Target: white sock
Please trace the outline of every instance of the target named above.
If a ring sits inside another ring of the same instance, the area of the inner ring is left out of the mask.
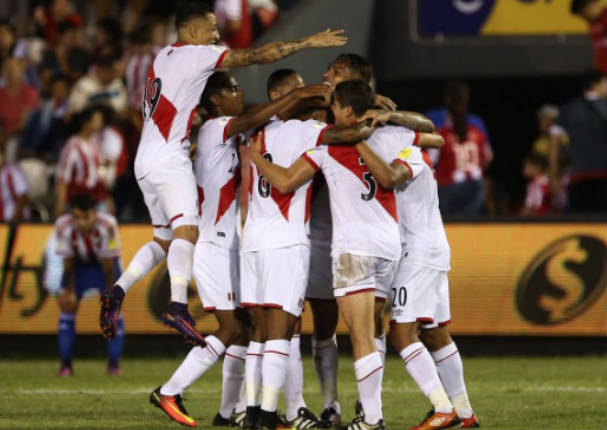
[[[174,373],[168,382],[161,387],[160,392],[163,395],[175,395],[180,394],[211,367],[225,351],[225,347],[223,343],[214,336],[210,335],[205,338],[207,346],[203,348],[199,347],[194,347],[188,354],[185,359],[179,367]]]
[[[359,396],[363,409],[365,423],[373,425],[377,423],[382,417],[382,405],[381,394],[383,370],[383,366],[380,353],[376,351],[359,359],[354,362],[354,368],[357,381]]]
[[[241,387],[241,388],[238,401],[235,406],[235,412],[238,413],[246,411],[247,405],[247,400],[245,384],[244,381]]]
[[[374,339],[377,349],[381,356],[382,360],[382,363],[385,367],[386,357],[386,353],[387,349],[386,344],[386,336],[385,334],[380,337]]]
[[[187,301],[187,288],[191,279],[193,259],[194,245],[190,242],[186,240],[177,238],[179,239],[173,239],[169,247],[167,259],[167,268],[170,276],[171,288],[171,301],[185,304]]]
[[[250,341],[246,354],[245,363],[245,376],[246,396],[247,406],[260,406],[260,391],[262,379],[262,363],[264,348],[264,343]]]
[[[292,421],[297,417],[297,413],[300,407],[307,407],[303,395],[303,380],[304,378],[300,347],[300,335],[293,336],[290,342],[290,348],[286,380],[284,388],[286,404],[286,415],[287,421]]]
[[[433,360],[425,346],[420,342],[415,342],[400,351],[400,355],[405,363],[407,370],[425,396],[430,399],[436,412],[447,413],[453,411],[453,406],[449,400],[441,383]]]
[[[221,402],[219,412],[222,417],[230,419],[232,413],[235,409],[236,405],[240,398],[241,391],[244,380],[244,375],[245,355],[248,347],[237,345],[232,345],[225,351],[222,373],[223,378],[222,383],[222,387]]]
[[[279,395],[285,383],[288,365],[290,346],[290,341],[285,339],[278,339],[266,341],[265,346],[262,367],[262,380],[263,382],[261,404],[261,409],[267,412],[276,412]]]
[[[460,418],[470,418],[473,413],[468,397],[464,377],[463,363],[456,344],[452,342],[440,349],[431,353],[444,388],[452,402]]]
[[[166,257],[166,254],[163,248],[156,241],[150,241],[140,248],[130,262],[128,266],[116,282],[124,291],[126,293],[131,286],[141,279]]]
[[[329,339],[320,341],[312,338],[312,349],[315,368],[320,385],[324,403],[323,408],[327,408],[333,403],[337,402],[337,384],[338,362],[338,352],[336,335]]]

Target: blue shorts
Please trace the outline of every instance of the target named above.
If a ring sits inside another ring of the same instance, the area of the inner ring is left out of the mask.
[[[74,261],[74,288],[77,299],[80,300],[89,289],[96,289],[101,294],[106,290],[106,282],[101,263],[83,263]],[[121,266],[119,257],[114,259],[115,275],[114,282],[121,274]]]

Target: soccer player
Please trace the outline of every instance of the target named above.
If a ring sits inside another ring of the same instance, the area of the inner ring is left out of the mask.
[[[430,158],[413,145],[440,146],[443,139],[439,134],[415,133],[403,127],[386,126],[378,128],[366,143],[355,146],[379,184],[397,190],[397,198],[402,248],[402,254],[391,290],[391,317],[390,340],[402,358],[408,371],[421,390],[431,401],[433,408],[421,424],[413,429],[424,430],[451,427],[469,428],[480,426],[468,400],[461,357],[447,329],[450,319],[448,278],[447,273],[450,268],[450,251],[440,213],[436,179]],[[387,116],[375,115],[375,121],[387,121]],[[422,343],[418,337],[418,331],[422,329]]]
[[[333,223],[332,253],[333,261],[333,292],[344,320],[349,329],[353,349],[354,367],[363,411],[347,428],[351,430],[374,429],[384,429],[381,406],[381,384],[383,372],[383,363],[374,341],[374,298],[376,294],[387,297],[400,251],[395,193],[378,185],[352,146],[342,145],[327,147],[321,146],[308,151],[288,168],[269,162],[263,155],[264,151],[258,138],[251,146],[251,157],[264,179],[279,193],[289,193],[311,180],[316,171],[320,169],[327,180]],[[331,108],[337,127],[354,123],[374,104],[373,92],[364,81],[349,81],[337,84]]]
[[[204,340],[194,327],[195,323],[187,310],[187,287],[191,277],[194,246],[198,236],[197,219],[198,210],[196,184],[188,151],[188,136],[198,100],[210,75],[218,67],[236,67],[273,62],[306,48],[320,48],[343,45],[347,42],[341,31],[327,31],[295,41],[270,43],[258,48],[232,50],[214,45],[219,38],[216,17],[202,2],[186,2],[178,10],[176,16],[178,42],[160,50],[153,62],[146,80],[142,109],[144,124],[135,163],[135,173],[154,226],[154,238],[139,250],[113,289],[103,296],[100,317],[100,326],[105,337],[112,338],[115,333],[114,316],[119,310],[125,294],[132,285],[166,257],[171,285],[171,303],[162,318],[165,323],[181,332],[187,341],[204,346]]]
[[[241,304],[251,308],[254,329],[247,353],[246,362],[247,414],[244,427],[259,425],[263,428],[275,428],[279,423],[277,408],[278,396],[285,382],[290,352],[290,343],[297,320],[303,310],[308,273],[308,264],[310,253],[306,226],[309,215],[307,202],[310,189],[310,180],[302,181],[302,188],[285,192],[272,186],[257,168],[252,167],[251,180],[251,194],[241,250]],[[342,124],[337,128],[315,120],[291,120],[284,122],[277,119],[265,126],[260,133],[260,156],[273,165],[288,166],[298,159],[302,152],[320,145],[357,141],[368,136],[372,130],[363,123],[354,125]],[[300,429],[318,425],[318,419],[306,408],[301,407],[295,420],[287,423]],[[259,397],[259,391],[262,379],[264,383]]]
[[[326,98],[331,92],[326,85],[317,85],[299,89],[244,114],[243,93],[233,77],[221,70],[210,76],[199,104],[210,115],[200,129],[196,141],[195,174],[198,186],[200,209],[199,229],[201,234],[195,248],[193,274],[205,311],[213,312],[219,324],[218,330],[205,338],[206,347],[195,346],[169,381],[151,393],[151,402],[162,409],[174,420],[184,425],[195,426],[196,422],[187,412],[181,403],[181,393],[215,363],[225,351],[223,387],[221,407],[213,422],[216,426],[231,426],[235,400],[239,397],[248,338],[238,311],[240,292],[237,223],[238,201],[240,178],[239,143],[245,139],[243,133],[264,125],[270,118],[289,105],[305,98]]]
[[[72,354],[75,335],[75,318],[79,302],[88,290],[95,289],[101,293],[112,286],[120,274],[120,242],[117,222],[113,216],[95,210],[96,202],[89,194],[80,193],[72,197],[70,201],[71,211],[57,219],[55,226],[57,246],[56,252],[64,258],[64,274],[58,300],[60,311],[58,337],[61,365],[58,376],[72,376]],[[108,375],[120,375],[119,361],[122,353],[124,334],[123,318],[116,313],[114,323],[118,329],[113,340],[107,342],[108,352]]]
[[[324,408],[320,418],[331,421],[334,425],[339,426],[341,412],[337,397],[338,350],[335,334],[338,317],[337,304],[333,295],[330,259],[331,234],[332,230],[328,191],[322,175],[317,175],[311,209],[310,231],[311,247],[310,274],[306,296],[311,306],[314,319],[314,334],[312,342],[314,361],[324,400]],[[324,82],[334,88],[340,82],[352,80],[361,80],[370,84],[374,78],[373,66],[359,54],[345,53],[338,56],[328,67],[323,76]],[[429,132],[434,131],[434,124],[422,115],[412,112],[400,112],[392,120],[415,130]],[[384,360],[386,350],[384,330],[383,298],[377,296],[375,314],[376,325],[375,342]],[[378,94],[374,94],[374,105],[394,110],[396,106],[391,100]],[[360,412],[360,405],[357,404],[356,411]]]

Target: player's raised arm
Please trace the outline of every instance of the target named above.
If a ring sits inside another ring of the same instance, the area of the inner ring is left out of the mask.
[[[417,141],[414,145],[424,148],[435,148],[440,149],[445,143],[443,136],[436,132],[431,133],[419,133]]]
[[[370,109],[358,120],[361,121],[371,120],[373,125],[377,123],[390,123],[406,127],[412,130],[420,132],[433,133],[435,129],[433,122],[428,118],[422,114],[416,112],[406,111],[397,111],[378,109]]]
[[[316,98],[323,99],[329,97],[332,91],[329,86],[321,84],[317,84],[296,89],[281,97],[268,103],[266,103],[241,116],[237,117],[229,123],[227,134],[231,136],[254,129],[264,124],[269,121],[271,117],[286,109],[290,108],[294,105],[305,99],[312,99]]]
[[[307,162],[300,158],[288,168],[285,168],[272,163],[262,156],[261,151],[261,137],[258,135],[251,139],[250,150],[251,159],[260,171],[266,181],[282,193],[288,193],[293,191],[313,177],[315,172],[314,168]]]
[[[395,160],[389,165],[364,142],[361,142],[355,146],[360,155],[366,163],[367,167],[379,184],[385,188],[392,189],[403,183],[412,177],[411,169],[404,164]]]
[[[276,42],[271,42],[257,48],[237,49],[230,50],[226,52],[222,62],[222,67],[241,67],[256,64],[262,64],[274,62],[300,51],[304,49],[342,46],[347,42],[347,38],[344,34],[344,30],[337,30],[333,31],[329,29],[322,32],[294,41]]]
[[[327,129],[321,137],[320,144],[327,145],[335,145],[360,142],[371,136],[375,128],[369,125],[369,123],[365,121],[366,122],[360,122],[352,126],[334,126]]]

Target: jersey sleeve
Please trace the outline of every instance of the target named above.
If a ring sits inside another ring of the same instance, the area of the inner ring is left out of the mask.
[[[198,152],[204,147],[202,146],[227,144],[229,138],[228,133],[228,126],[234,119],[234,117],[226,116],[221,117],[208,120],[203,124],[199,133],[197,141],[198,145]]]
[[[62,224],[61,219],[59,219],[56,224],[56,253],[61,256],[65,258],[74,258],[74,251],[72,247],[70,237],[71,233],[71,229],[69,227],[60,225]]]
[[[303,153],[301,157],[311,165],[314,169],[316,171],[323,168],[323,166],[326,161],[328,154],[326,146],[320,146],[310,149]]]
[[[111,225],[106,228],[106,233],[102,237],[102,241],[99,253],[99,258],[112,258],[120,256],[120,240],[118,230],[118,226],[115,220],[111,220]]]
[[[424,162],[423,157],[419,148],[415,147],[405,146],[398,154],[394,161],[401,163],[407,167],[410,173],[410,178],[412,179],[419,175],[423,170],[424,166]]]
[[[315,147],[320,145],[324,134],[331,126],[323,122],[315,120],[308,120],[303,122],[300,134],[300,141],[302,146],[301,151],[304,152]]]
[[[203,71],[210,71],[217,68],[220,68],[228,48],[226,47],[214,45],[202,45],[194,47],[194,56],[193,54],[194,67],[198,70]]]

